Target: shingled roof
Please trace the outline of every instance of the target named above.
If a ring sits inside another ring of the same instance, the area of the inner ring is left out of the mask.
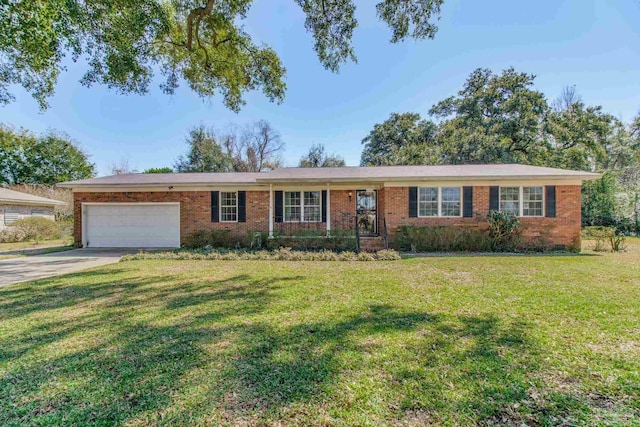
[[[7,204],[17,204],[40,205],[47,206],[62,205],[66,204],[65,202],[56,200],[33,195],[26,193],[15,191],[0,187],[0,203]]]
[[[269,172],[253,173],[181,173],[159,174],[126,174],[60,183],[59,186],[72,188],[91,187],[107,187],[164,186],[250,185],[274,183],[331,182],[364,182],[451,180],[465,181],[482,180],[533,180],[537,179],[558,180],[587,180],[599,178],[597,173],[515,164],[492,164],[490,165],[451,165],[405,166],[353,167],[321,168],[280,168]]]

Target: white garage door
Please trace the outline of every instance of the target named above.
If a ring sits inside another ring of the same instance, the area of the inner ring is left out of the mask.
[[[180,208],[178,204],[115,204],[93,205],[86,205],[84,214],[85,234],[85,246],[90,247],[126,247],[141,248],[164,247],[180,247]]]

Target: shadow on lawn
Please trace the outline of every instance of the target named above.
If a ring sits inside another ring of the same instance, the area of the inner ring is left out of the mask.
[[[494,317],[454,317],[399,309],[386,305],[373,305],[348,316],[325,316],[321,321],[291,323],[277,322],[287,314],[273,311],[274,293],[285,283],[300,278],[284,276],[262,281],[245,274],[217,281],[206,280],[180,284],[178,278],[169,275],[81,285],[64,285],[64,277],[47,286],[32,287],[33,295],[20,289],[0,293],[0,321],[39,312],[42,317],[50,310],[73,309],[85,302],[92,308],[73,318],[39,323],[25,332],[0,339],[0,363],[9,363],[0,380],[0,424],[64,424],[68,425],[142,423],[205,424],[216,418],[228,423],[270,424],[292,405],[307,405],[301,416],[313,420],[320,408],[346,403],[344,381],[349,379],[360,386],[368,375],[374,375],[380,396],[353,396],[351,412],[367,417],[372,398],[384,402],[376,411],[393,420],[424,418],[419,424],[434,421],[433,415],[444,408],[451,414],[468,413],[467,421],[489,422],[504,419],[507,409],[526,399],[532,375],[537,369],[535,346],[526,334],[528,325],[520,322],[505,323]],[[149,305],[157,308],[148,317],[141,314]],[[100,275],[100,269],[84,274]]]

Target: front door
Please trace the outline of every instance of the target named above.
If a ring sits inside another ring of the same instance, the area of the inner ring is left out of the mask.
[[[356,190],[356,215],[359,231],[361,235],[377,235],[377,190]]]

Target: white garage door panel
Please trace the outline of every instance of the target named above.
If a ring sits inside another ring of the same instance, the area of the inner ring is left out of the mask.
[[[86,237],[87,247],[178,247],[180,243],[180,228],[179,205],[146,204],[136,205],[87,205],[85,213]]]

